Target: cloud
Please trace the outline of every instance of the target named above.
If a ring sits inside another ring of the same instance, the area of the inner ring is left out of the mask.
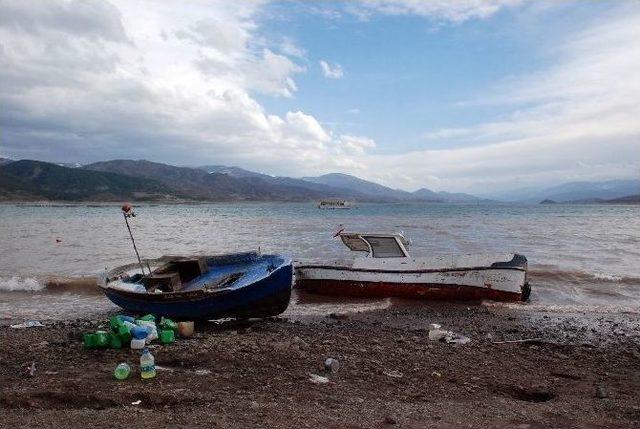
[[[271,39],[261,32],[261,2],[188,2],[178,8],[172,3],[137,0],[24,2],[7,0],[0,2],[0,125],[2,132],[2,155],[58,161],[93,161],[111,158],[144,158],[177,164],[234,164],[275,174],[304,175],[343,171],[409,190],[431,185],[442,189],[478,192],[567,181],[639,177],[640,100],[640,10],[635,3],[629,3],[563,40],[557,40],[548,55],[552,65],[528,74],[511,77],[459,104],[467,118],[488,105],[510,113],[471,126],[423,130],[426,143],[437,140],[444,149],[392,153],[393,147],[385,147],[380,138],[344,131],[334,133],[324,121],[296,107],[297,77],[306,70],[305,52],[290,39]],[[377,13],[412,14],[453,22],[486,17],[512,2],[371,2],[366,6]],[[273,115],[258,101],[265,97],[288,97],[289,111]],[[323,61],[327,72],[343,74],[341,67]],[[394,112],[395,120],[402,121],[402,112]]]
[[[523,0],[458,0],[454,1],[446,0],[360,0],[359,4],[351,4],[349,10],[363,19],[368,19],[372,14],[377,13],[395,15],[415,15],[425,17],[436,21],[458,23],[473,19],[484,19],[496,13],[502,8],[514,6],[523,3]]]
[[[344,74],[341,65],[337,64],[332,65],[322,59],[319,63],[321,67],[323,74],[326,78],[333,79],[338,79],[342,78]]]
[[[292,98],[297,91],[295,76],[306,69],[296,61],[303,52],[291,41],[271,41],[259,30],[261,2],[190,2],[176,8],[174,4],[137,0],[107,2],[50,0],[45,2],[5,2],[0,3],[0,123],[2,130],[2,155],[58,161],[92,161],[111,158],[144,158],[177,164],[200,164],[212,162],[238,165],[279,174],[302,175],[312,171],[359,167],[352,154],[362,152],[352,140],[344,140],[327,129],[311,114],[294,109],[281,115],[270,114],[255,98],[255,93]]]
[[[508,109],[512,112],[501,120],[482,123],[466,128],[439,129],[425,134],[428,139],[443,139],[449,148],[438,150],[418,150],[403,154],[365,157],[369,177],[407,188],[419,187],[423,176],[434,175],[440,178],[445,188],[480,192],[531,185],[539,185],[579,180],[600,180],[616,178],[638,178],[640,174],[640,95],[640,8],[624,8],[596,25],[590,26],[559,42],[551,53],[555,60],[554,65],[530,74],[497,83],[494,88],[463,105],[468,110],[487,104]],[[403,171],[395,173],[400,165]]]
[[[365,153],[365,150],[371,148],[375,148],[376,146],[375,142],[371,139],[363,136],[345,135],[342,135],[341,140],[345,148],[350,152],[361,155]]]
[[[35,34],[50,36],[56,33],[72,34],[78,37],[95,40],[99,39],[120,42],[127,41],[119,10],[109,3],[98,0],[74,0],[67,2],[54,2],[50,4],[43,2],[35,2],[25,6],[25,1],[15,0],[3,0],[2,5],[3,12],[0,16],[0,25],[15,32]]]

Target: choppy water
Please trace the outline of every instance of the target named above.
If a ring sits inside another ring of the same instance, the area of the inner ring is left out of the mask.
[[[551,309],[571,308],[598,311],[638,311],[640,304],[640,206],[584,205],[526,205],[364,204],[353,210],[319,210],[312,204],[236,203],[197,205],[141,205],[136,208],[137,216],[131,225],[142,257],[156,257],[166,254],[216,253],[257,249],[288,254],[296,259],[350,257],[349,253],[332,234],[341,223],[349,230],[384,231],[402,231],[413,241],[409,249],[414,256],[449,253],[518,252],[529,258],[533,290],[531,303],[526,308]],[[109,309],[111,304],[99,297],[69,291],[59,292],[43,289],[43,278],[50,275],[71,276],[96,274],[107,268],[130,262],[135,258],[119,207],[115,206],[70,206],[0,205],[0,310],[4,318],[34,316],[46,312],[63,315],[70,311],[96,308]],[[309,312],[324,308],[318,303],[309,306]]]

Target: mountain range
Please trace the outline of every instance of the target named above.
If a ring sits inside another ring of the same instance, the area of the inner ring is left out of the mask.
[[[73,164],[57,164],[30,160],[6,161],[0,168],[0,200],[23,200],[116,201],[124,200],[195,201],[310,201],[328,198],[339,198],[364,202],[448,202],[448,193],[433,193],[427,190],[421,190],[414,193],[389,188],[351,176],[330,174],[318,177],[300,179],[265,175],[236,167],[213,165],[194,168],[175,166],[143,160],[112,160],[80,166]],[[474,196],[462,194],[450,194],[468,201],[482,201]]]
[[[589,203],[615,199],[640,194],[640,180],[610,180],[599,182],[590,182],[586,181],[578,182],[571,182],[544,188],[535,188],[531,187],[518,189],[495,195],[494,198],[505,201],[531,203],[537,203],[546,200],[558,203]]]
[[[82,201],[127,201],[311,201],[328,198],[338,198],[363,202],[489,203],[494,201],[463,193],[435,192],[425,188],[412,192],[391,188],[346,174],[334,173],[313,177],[293,178],[267,175],[238,167],[218,165],[208,165],[197,167],[182,167],[142,160],[113,160],[83,165],[66,163],[58,164],[29,160],[15,161],[0,157],[0,200],[11,201],[53,200]],[[588,202],[635,203],[640,192],[640,180],[617,180],[605,182],[574,182],[543,189],[520,189],[497,197],[502,200],[532,203],[547,202]]]

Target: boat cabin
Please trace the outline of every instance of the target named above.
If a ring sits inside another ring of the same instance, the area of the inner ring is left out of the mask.
[[[408,240],[401,234],[397,233],[391,234],[375,234],[357,233],[341,232],[339,235],[343,243],[352,251],[367,252],[369,257],[374,258],[408,258],[409,254],[405,246],[409,244]]]

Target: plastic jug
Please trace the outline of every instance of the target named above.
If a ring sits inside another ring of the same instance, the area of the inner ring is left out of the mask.
[[[135,318],[130,316],[125,315],[121,315],[119,316],[118,316],[123,323],[126,322],[133,323],[135,322]]]
[[[147,334],[146,338],[146,342],[149,343],[153,341],[158,338],[158,332],[156,327],[154,326],[146,326]]]
[[[124,321],[123,322],[123,326],[125,326],[130,331],[137,326],[134,322],[126,320]]]
[[[112,333],[109,333],[108,336],[109,341],[109,345],[111,348],[118,349],[122,348],[122,342],[121,337],[116,334]]]
[[[161,343],[166,344],[173,343],[175,340],[175,334],[173,330],[167,329],[168,330],[164,330],[160,331],[160,336],[159,334],[160,341]]]
[[[110,319],[110,328],[114,331],[118,331],[118,330],[122,325],[123,327],[123,323],[120,317],[118,316],[112,316]]]
[[[92,333],[88,333],[83,336],[84,347],[88,349],[92,349],[97,347],[97,341],[96,334]]]
[[[160,322],[160,326],[162,330],[170,330],[177,331],[178,327],[176,323],[172,320],[168,318],[163,317]]]
[[[131,330],[131,334],[133,338],[138,339],[144,339],[147,337],[148,333],[146,327],[140,326],[136,326]]]
[[[96,347],[103,348],[108,347],[109,345],[109,337],[107,332],[99,330],[95,332],[96,343]]]
[[[146,341],[143,337],[142,339],[132,338],[130,344],[130,348],[133,349],[142,349],[144,348],[146,344]]]
[[[141,378],[144,379],[154,378],[156,376],[155,361],[153,356],[148,349],[149,348],[144,348],[143,352],[140,358],[140,362]]]

